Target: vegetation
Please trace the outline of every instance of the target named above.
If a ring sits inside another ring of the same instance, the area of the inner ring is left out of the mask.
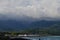
[[[40,28],[32,28],[24,30],[22,30],[19,32],[14,32],[16,31],[10,32],[0,32],[0,38],[1,40],[5,39],[6,40],[10,38],[8,37],[11,36],[18,36],[20,34],[24,34],[22,35],[26,34],[29,35],[30,34],[37,35],[37,34],[41,36],[60,36],[60,27],[59,29],[60,26],[58,25],[54,25],[49,27],[43,28],[44,27]],[[5,35],[9,35],[9,36],[5,36]]]
[[[59,28],[56,26],[52,27],[44,28],[35,28],[34,30],[34,28],[23,30],[19,32],[0,32],[0,34],[5,35],[5,34],[14,36],[15,35],[24,34],[28,34],[26,35],[31,34],[35,35],[33,34],[39,34],[41,36],[54,35],[60,35],[60,28]]]

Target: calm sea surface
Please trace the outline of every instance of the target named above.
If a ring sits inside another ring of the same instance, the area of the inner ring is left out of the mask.
[[[31,37],[30,36],[31,40],[60,40],[60,36],[49,36],[45,37]]]

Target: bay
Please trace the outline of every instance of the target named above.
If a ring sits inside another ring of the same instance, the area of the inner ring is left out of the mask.
[[[48,36],[44,37],[28,37],[32,39],[30,40],[60,40],[60,36]]]

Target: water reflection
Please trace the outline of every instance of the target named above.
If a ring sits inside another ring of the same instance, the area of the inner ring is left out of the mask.
[[[42,37],[39,39],[44,40],[60,40],[60,36],[52,36],[48,37]]]

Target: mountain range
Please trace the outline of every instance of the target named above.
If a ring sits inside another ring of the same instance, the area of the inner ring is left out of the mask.
[[[31,17],[25,16],[15,17],[17,18],[13,17],[10,17],[6,15],[0,14],[0,31],[18,31],[28,29],[41,28],[39,29],[44,28],[46,28],[54,26],[58,26],[56,27],[60,28],[60,21],[58,20],[44,20],[44,17],[42,20],[33,18]],[[52,19],[50,18],[45,18],[48,19]]]
[[[52,21],[42,20],[30,22],[28,21],[24,21],[20,20],[22,21],[12,20],[0,20],[0,31],[15,31],[24,30],[30,28],[28,29],[33,28],[45,28],[49,27],[56,26],[59,28],[60,28],[60,21]]]

